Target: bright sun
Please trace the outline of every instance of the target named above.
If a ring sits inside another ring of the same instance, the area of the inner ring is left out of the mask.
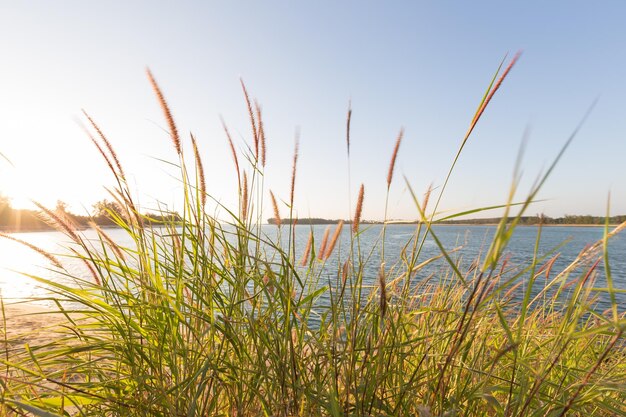
[[[10,200],[12,207],[18,209],[32,209],[35,207],[32,202],[33,199],[38,199],[46,195],[45,190],[41,190],[31,176],[22,172],[15,168],[11,167],[10,168],[1,170],[2,183],[0,185],[0,194],[7,196]]]

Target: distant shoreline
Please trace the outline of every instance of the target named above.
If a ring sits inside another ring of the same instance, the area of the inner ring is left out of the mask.
[[[604,227],[607,220],[610,226],[616,226],[626,222],[626,215],[619,215],[607,217],[584,215],[566,215],[558,218],[554,218],[545,216],[525,216],[507,219],[507,224],[511,224],[515,220],[517,226],[540,226],[551,227],[555,226],[562,227]],[[438,221],[434,221],[432,225],[441,226],[495,226],[502,222],[503,218],[499,217],[458,220],[449,217]],[[315,218],[305,218],[303,219],[280,219],[280,223],[284,225],[292,224],[305,225],[331,225],[340,223],[351,224],[350,220]],[[426,223],[416,220],[396,220],[378,221],[364,220],[360,222],[363,226],[376,224],[399,225],[417,225]],[[269,218],[266,223],[273,226],[279,222],[274,218]]]
[[[448,227],[453,226],[468,226],[472,227],[481,226],[496,226],[500,223],[433,223],[433,226],[444,226]],[[605,224],[542,224],[541,227],[605,227]],[[320,226],[337,224],[336,222],[322,223],[315,223],[311,224],[302,222],[298,222],[295,226],[311,226],[320,225]],[[417,225],[420,223],[414,222],[388,222],[387,226],[404,225]],[[383,225],[385,222],[362,222],[361,225],[365,227],[369,225]],[[538,227],[540,224],[519,224],[515,227]],[[619,225],[618,223],[610,223],[608,227],[615,227]],[[265,223],[262,225],[275,226],[275,223]]]
[[[605,227],[605,224],[541,224],[542,227]],[[452,223],[454,224],[446,223],[435,223],[434,226],[497,226],[499,223],[485,223],[481,224],[475,223]],[[515,227],[536,227],[540,226],[540,224],[519,224]],[[618,224],[609,224],[609,227],[614,227],[618,226]]]
[[[11,229],[0,227],[0,233],[14,234],[19,233],[35,233],[58,232],[58,230],[54,228],[16,229]],[[433,226],[443,226],[447,227],[456,226],[472,227],[487,226],[496,226],[500,223],[433,223]],[[567,224],[542,224],[541,227],[604,227],[604,224],[582,224],[571,223]],[[331,226],[338,222],[318,223],[312,223],[298,222],[295,226]],[[416,226],[420,223],[414,222],[390,222],[386,226],[409,226],[414,225]],[[382,222],[362,222],[362,226],[379,225],[385,224]],[[540,224],[519,224],[515,227],[538,227]],[[108,225],[106,226],[99,226],[103,229],[121,229],[121,227]],[[608,227],[616,227],[620,223],[610,223]],[[275,226],[275,223],[263,223],[264,226]],[[77,228],[79,231],[91,229],[91,227],[85,227],[83,228]],[[152,225],[152,227],[162,227],[162,225]],[[288,225],[289,223],[284,224]]]

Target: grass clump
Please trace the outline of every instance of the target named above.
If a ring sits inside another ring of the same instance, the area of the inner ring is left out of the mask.
[[[31,277],[50,287],[64,324],[50,329],[50,342],[34,346],[12,344],[5,339],[0,378],[2,412],[8,415],[204,416],[208,415],[267,416],[446,416],[625,415],[626,369],[624,335],[626,320],[618,304],[608,261],[608,241],[626,225],[605,231],[604,239],[582,252],[578,258],[560,272],[552,270],[557,253],[538,254],[539,230],[534,258],[526,264],[512,265],[502,255],[516,225],[552,168],[522,202],[513,203],[514,185],[502,220],[488,250],[468,267],[438,239],[435,229],[437,208],[450,174],[430,208],[430,189],[422,201],[407,183],[421,222],[394,262],[374,265],[378,277],[368,276],[376,257],[360,248],[364,225],[359,225],[365,192],[361,184],[351,227],[328,229],[319,243],[311,231],[305,248],[296,246],[295,234],[309,231],[293,222],[276,224],[278,238],[269,238],[260,224],[262,201],[269,196],[275,217],[280,219],[276,196],[262,189],[266,147],[260,106],[251,100],[242,82],[252,130],[253,146],[241,160],[224,125],[237,170],[239,203],[236,209],[223,208],[231,217],[222,222],[207,213],[207,194],[200,150],[192,135],[193,168],[189,168],[183,144],[161,89],[150,72],[148,76],[163,110],[178,159],[185,208],[179,216],[161,212],[161,224],[138,211],[113,147],[88,115],[96,136],[91,136],[118,183],[112,194],[121,210],[109,213],[131,243],[123,245],[96,226],[97,240],[89,240],[65,220],[46,214],[71,241],[71,258],[85,263],[87,275],[77,276],[59,265],[58,272],[75,280],[71,286],[38,277]],[[490,84],[450,169],[450,173],[481,115],[513,64]],[[595,311],[600,291],[593,285],[603,262],[611,308],[607,312]],[[292,218],[298,153],[296,141],[288,209]],[[386,184],[390,189],[402,130],[394,147]],[[429,258],[423,249],[427,238],[437,243],[441,254]],[[531,291],[539,277],[547,281],[538,295]],[[375,248],[384,254],[386,225]],[[348,150],[351,111],[348,112],[347,139]],[[341,250],[342,239],[349,249]]]

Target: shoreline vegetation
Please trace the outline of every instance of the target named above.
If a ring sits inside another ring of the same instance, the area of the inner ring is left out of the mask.
[[[9,200],[0,196],[0,232],[7,233],[18,233],[52,231],[56,230],[55,226],[46,221],[39,210],[17,209],[11,207]],[[119,227],[113,218],[123,212],[121,207],[116,203],[104,199],[94,205],[94,214],[90,216],[74,214],[68,211],[62,202],[58,202],[56,207],[52,211],[60,216],[68,219],[77,230],[89,229],[94,224],[102,228],[114,228]],[[543,216],[521,216],[517,221],[518,226],[599,226],[616,226],[626,221],[626,215],[612,216],[608,218],[604,217],[587,215],[567,215],[562,217],[554,218]],[[282,218],[278,221],[273,217],[267,219],[267,225],[335,225],[339,223],[352,224],[352,219],[301,218]],[[437,221],[436,225],[484,225],[495,226],[504,221],[502,217]],[[181,216],[177,213],[147,213],[143,215],[147,222],[155,226],[167,224],[172,221],[181,221]],[[359,222],[364,225],[416,225],[425,222],[418,220],[396,220],[390,219],[385,221],[369,220],[363,220]],[[514,219],[507,219],[508,224]]]
[[[611,216],[609,218],[597,216],[583,215],[567,215],[559,218],[552,218],[544,216],[521,216],[517,221],[517,226],[536,226],[540,225],[545,226],[604,226],[608,223],[611,226],[616,226],[626,221],[626,215]],[[286,218],[281,219],[277,222],[276,218],[269,218],[266,223],[270,225],[282,224],[305,225],[332,225],[340,223],[351,224],[352,220],[315,218],[290,219]],[[437,221],[436,225],[489,225],[494,226],[500,224],[504,219],[508,223],[514,222],[514,219],[498,217],[488,218],[470,219]],[[423,224],[425,221],[415,220],[388,220],[384,221],[360,220],[360,224],[389,225],[395,224],[412,225]]]
[[[418,194],[405,179],[419,222],[397,258],[390,260],[384,224],[372,250],[381,252],[379,258],[362,248],[362,209],[369,203],[364,183],[355,194],[347,183],[346,195],[358,195],[349,219],[327,227],[320,241],[311,232],[306,247],[296,249],[293,218],[299,150],[295,140],[290,194],[277,197],[263,185],[267,148],[261,107],[241,82],[250,125],[247,144],[236,148],[224,122],[225,145],[232,151],[237,207],[218,206],[231,216],[227,221],[216,219],[206,200],[214,202],[205,182],[202,153],[193,134],[182,140],[172,113],[150,70],[147,75],[166,121],[180,177],[181,213],[158,212],[159,218],[141,214],[111,141],[86,112],[89,134],[117,184],[111,192],[118,204],[101,212],[128,235],[123,246],[97,226],[97,237],[85,237],[70,217],[41,206],[39,215],[67,237],[67,254],[52,254],[4,233],[0,236],[24,243],[49,259],[51,268],[62,280],[31,275],[27,277],[51,292],[45,298],[62,324],[20,333],[13,308],[0,297],[0,416],[258,416],[305,417],[400,416],[439,417],[495,415],[505,417],[626,415],[626,315],[618,297],[624,291],[610,266],[610,240],[626,228],[626,221],[613,228],[606,224],[602,238],[582,250],[567,266],[557,262],[559,247],[540,255],[541,228],[537,228],[533,257],[518,264],[505,253],[516,228],[523,224],[530,206],[586,118],[576,127],[546,171],[522,198],[515,197],[517,170],[490,244],[469,260],[443,246],[437,236],[435,214],[459,158],[481,116],[518,59],[517,54],[506,67],[501,63],[482,97],[442,185]],[[278,237],[272,238],[262,231],[263,201],[271,201]],[[401,129],[390,152],[385,208],[394,179],[394,167],[403,136]],[[351,109],[347,109],[346,150],[350,159]],[[435,257],[422,250],[428,238],[440,251]],[[66,265],[68,259],[84,263],[85,275]],[[342,232],[349,232],[349,250],[336,244]],[[458,221],[466,212],[440,219]],[[23,309],[18,318],[28,321],[29,313]],[[600,297],[610,308],[598,308]]]
[[[79,215],[69,212],[65,204],[59,201],[54,209],[47,209],[41,206],[39,210],[17,209],[11,207],[9,199],[0,195],[0,232],[7,233],[38,232],[57,230],[56,226],[47,219],[45,210],[62,219],[66,219],[74,230],[84,230],[95,225],[102,228],[120,227],[115,218],[124,215],[124,210],[119,203],[109,201],[105,199],[93,205],[93,215]],[[181,220],[179,213],[143,213],[144,221],[155,226]]]

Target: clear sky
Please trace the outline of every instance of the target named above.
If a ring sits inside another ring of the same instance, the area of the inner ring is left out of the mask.
[[[262,103],[268,147],[268,161],[265,184],[280,198],[287,200],[295,129],[301,132],[296,204],[299,217],[349,218],[349,193],[354,200],[360,182],[365,184],[366,194],[363,218],[380,219],[383,215],[387,168],[396,136],[402,126],[406,131],[398,159],[389,203],[390,218],[412,219],[417,216],[401,175],[405,175],[421,195],[431,183],[440,186],[485,88],[504,55],[524,50],[523,56],[486,111],[459,162],[441,206],[450,212],[501,203],[506,199],[521,138],[526,128],[531,128],[523,163],[522,194],[550,163],[593,101],[599,98],[597,106],[539,196],[546,201],[534,205],[528,213],[604,215],[610,191],[612,214],[626,214],[626,28],[626,3],[619,1],[532,1],[513,3],[492,2],[348,1],[266,1],[0,2],[0,152],[10,158],[15,168],[0,160],[0,191],[22,206],[27,196],[52,206],[60,198],[79,214],[107,195],[102,187],[113,184],[105,165],[76,122],[84,107],[103,128],[119,155],[144,207],[153,207],[155,199],[175,206],[180,186],[171,177],[172,169],[158,159],[176,160],[163,117],[144,73],[149,65],[164,92],[185,140],[192,130],[204,155],[209,193],[232,207],[235,203],[235,174],[218,116],[222,115],[230,127],[240,150],[251,137],[238,77],[245,79],[251,94]],[[350,194],[345,146],[345,117],[349,99],[353,108]]]

